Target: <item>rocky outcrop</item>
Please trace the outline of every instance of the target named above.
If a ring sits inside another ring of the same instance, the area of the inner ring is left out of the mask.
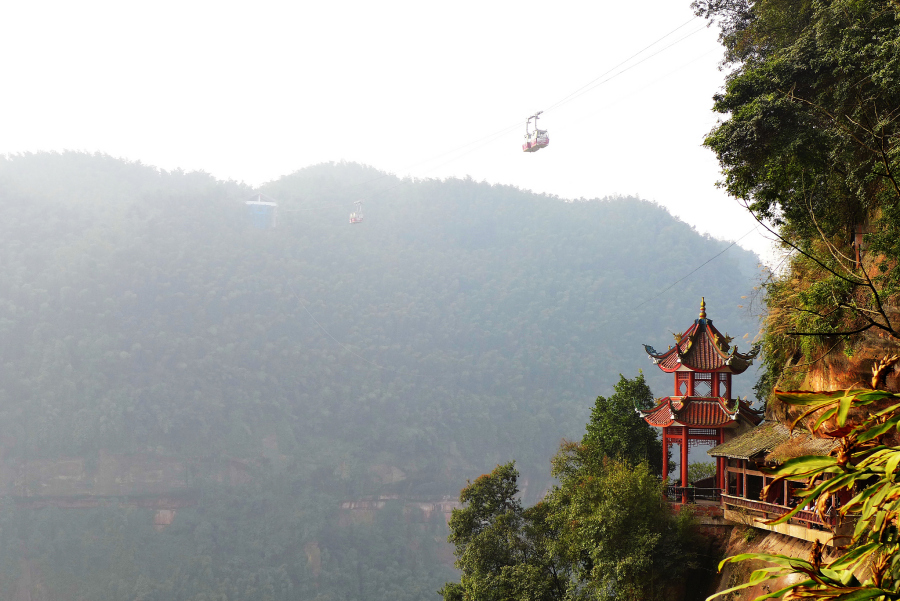
[[[429,523],[435,514],[439,514],[444,522],[448,525],[453,510],[461,507],[459,500],[452,497],[443,497],[435,500],[421,499],[402,499],[397,495],[382,495],[384,496],[346,501],[341,504],[339,523],[343,525],[365,523],[371,523],[378,511],[383,510],[390,503],[402,503],[402,512],[406,521],[412,523]]]
[[[137,455],[112,454],[101,452],[96,458],[74,457],[51,459],[7,459],[0,462],[0,496],[9,496],[19,504],[36,508],[50,506],[66,508],[96,507],[112,502],[161,510],[174,510],[194,503],[196,486],[200,480],[236,485],[251,481],[252,462],[232,459],[186,459],[145,454]],[[156,524],[165,526],[172,516],[160,513]]]
[[[813,543],[777,533],[736,525],[731,531],[724,550],[724,557],[745,553],[761,553],[780,554],[805,559],[809,558],[813,547]],[[715,580],[710,594],[736,586],[748,580],[753,571],[764,566],[763,562],[753,561],[726,564]],[[723,601],[749,601],[767,593],[780,589],[802,579],[802,575],[789,575],[719,597]],[[837,552],[827,546],[823,553],[823,560],[830,561],[837,557]]]

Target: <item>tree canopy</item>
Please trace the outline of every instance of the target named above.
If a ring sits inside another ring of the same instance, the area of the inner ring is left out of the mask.
[[[648,463],[656,474],[662,474],[662,445],[658,435],[658,430],[650,426],[638,415],[637,410],[645,410],[653,406],[653,395],[641,371],[637,377],[629,380],[620,374],[619,380],[614,387],[614,394],[607,398],[600,396],[596,400],[581,444],[590,458],[588,464],[600,466],[604,457],[621,460],[634,465],[644,462]]]
[[[524,510],[516,495],[518,474],[511,463],[502,466],[470,483],[459,496],[465,507],[452,513],[450,541],[456,546],[457,566],[462,572],[460,583],[448,583],[441,591],[446,601],[478,601],[495,599],[560,600],[617,599],[638,601],[670,599],[684,575],[697,566],[699,553],[693,520],[689,509],[674,517],[665,500],[662,481],[641,453],[648,432],[623,421],[623,428],[612,427],[611,418],[618,412],[625,416],[635,414],[633,402],[647,402],[652,396],[642,375],[630,380],[620,377],[612,403],[600,397],[581,443],[564,443],[553,460],[553,473],[560,481],[538,504]]]
[[[724,92],[714,97],[714,109],[724,117],[704,142],[716,153],[724,175],[722,186],[779,236],[790,255],[784,271],[768,287],[769,322],[766,355],[769,366],[768,387],[781,376],[786,361],[802,364],[814,360],[844,341],[844,351],[852,355],[855,335],[870,329],[898,341],[900,332],[895,310],[900,270],[894,269],[900,256],[900,70],[900,8],[889,0],[834,0],[816,3],[796,0],[699,0],[693,4],[698,14],[720,24],[729,74]]]

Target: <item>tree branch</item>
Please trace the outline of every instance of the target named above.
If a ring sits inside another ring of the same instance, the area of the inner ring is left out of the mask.
[[[785,334],[789,336],[817,336],[821,337],[840,336],[846,336],[860,333],[878,325],[879,324],[871,323],[855,330],[836,332],[786,332]]]

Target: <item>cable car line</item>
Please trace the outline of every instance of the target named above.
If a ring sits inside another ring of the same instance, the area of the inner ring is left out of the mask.
[[[605,79],[597,83],[566,100],[555,105],[553,109],[546,110],[554,110],[559,107],[570,102],[604,84],[670,48],[707,28],[703,26],[688,34],[666,46],[654,53],[645,57],[639,61],[627,67]]]
[[[706,28],[705,25],[613,75],[605,80],[598,82],[603,77],[625,65],[630,61],[683,28],[698,18],[694,16],[622,61],[612,67],[594,79],[547,107],[544,112],[554,110],[609,81],[614,78],[672,47],[691,36]],[[476,149],[520,127],[521,121],[516,122],[485,136],[461,145],[455,148],[404,167],[398,171],[404,172],[421,165],[429,163],[474,145],[474,148],[428,170],[431,171],[456,160]],[[390,175],[390,173],[383,173],[373,178],[347,185],[348,189],[372,183]],[[302,209],[294,209],[286,212],[298,212]]]
[[[616,72],[621,67],[694,21],[697,17],[692,18],[579,88],[528,119],[525,126],[534,118],[536,128],[537,116],[543,112],[555,110],[591,91],[669,49],[704,29],[705,25],[678,39],[636,62]],[[426,173],[437,169],[497,140],[521,126],[520,121],[485,136],[406,167],[400,171],[405,171],[463,150],[463,152],[427,170]],[[295,291],[291,283],[287,281],[287,287],[317,328],[350,355],[380,370],[388,370],[406,376],[422,376],[414,372],[405,372],[375,363],[350,348],[332,335],[312,313],[305,302]],[[652,297],[634,307],[639,308],[653,301],[719,257],[752,233],[758,229],[754,227],[721,251]],[[372,199],[415,180],[410,177],[401,179],[394,185],[383,190],[368,193],[367,198]],[[370,184],[393,174],[383,173],[376,177],[353,184],[346,185],[344,189]],[[362,219],[361,200],[354,203],[357,209],[350,216],[350,223],[360,223]],[[334,204],[314,208],[285,210],[289,212],[311,211],[337,208]],[[692,63],[708,53],[687,63]],[[671,71],[663,77],[658,80],[671,75]]]
[[[357,358],[379,369],[384,369],[384,367],[373,362],[357,353],[345,345],[332,335],[315,317],[310,311],[300,296],[296,292],[289,280],[287,283],[287,287],[310,318],[323,333],[347,352]]]
[[[637,309],[660,297],[666,292],[689,277],[736,245],[739,241],[746,237],[758,229],[758,226],[754,226],[752,229],[736,240],[734,240],[731,244],[680,279],[673,283],[653,297],[644,301],[634,308]]]
[[[636,62],[614,73],[613,72],[699,18],[695,16],[670,31],[574,91],[552,104],[544,110],[529,118],[526,124],[526,133],[531,119],[544,112],[555,110],[576,99],[669,49],[706,28],[704,25]],[[438,169],[463,157],[521,127],[520,121],[485,136],[405,167],[399,171],[403,172],[465,149],[462,153],[438,164],[425,171],[427,173]],[[375,177],[352,184],[346,184],[343,189],[347,190],[361,186],[367,185],[394,174],[390,173],[382,173]],[[412,180],[413,179],[402,179],[396,184],[384,190],[366,195],[370,199],[384,194]],[[323,205],[319,207],[297,209],[283,209],[284,212],[308,212],[331,209],[335,205]],[[548,141],[534,149],[546,147]],[[613,74],[605,79],[601,79],[611,73]],[[545,136],[547,131],[541,130]]]
[[[719,51],[715,49],[706,52],[672,70],[669,71],[664,75],[631,92],[629,95],[617,97],[598,108],[576,119],[569,122],[570,125],[579,123],[614,105],[623,100],[639,94],[645,90],[652,87],[657,83],[673,75],[688,66],[712,54]]]
[[[545,111],[552,110],[565,103],[571,98],[601,78],[613,71],[657,44],[674,33],[699,18],[695,16],[677,27],[631,56],[612,67],[594,79],[572,93],[546,108]]]

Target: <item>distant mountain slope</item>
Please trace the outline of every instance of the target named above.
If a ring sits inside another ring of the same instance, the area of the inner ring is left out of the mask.
[[[0,162],[5,220],[0,224],[6,276],[1,287],[5,428],[30,418],[32,443],[49,453],[77,452],[86,445],[241,453],[257,447],[263,435],[282,428],[281,444],[306,446],[298,440],[345,440],[371,458],[374,450],[412,470],[427,457],[443,464],[448,457],[479,470],[511,456],[541,467],[561,436],[577,435],[593,397],[608,390],[618,374],[645,369],[661,395],[670,384],[646,359],[640,344],[664,345],[669,334],[692,323],[701,294],[706,296],[712,318],[739,341],[756,327],[737,306],[753,284],[756,257],[736,247],[655,301],[640,304],[724,248],[725,243],[703,237],[653,203],[624,198],[569,203],[511,188],[458,180],[397,183],[392,177],[353,187],[380,174],[355,165],[320,165],[288,176],[262,189],[281,202],[278,228],[264,232],[248,227],[242,203],[251,190],[201,174],[165,173],[101,156],[69,154],[16,157]],[[357,197],[365,199],[365,222],[350,226],[346,216]],[[748,391],[752,375],[740,382]]]
[[[243,203],[255,190],[200,173],[167,172],[98,155],[67,153],[30,155],[0,159],[0,340],[0,441],[7,458],[139,452],[186,456],[269,457],[275,470],[289,470],[301,487],[328,491],[318,502],[376,493],[428,496],[454,493],[466,479],[514,458],[538,495],[547,478],[548,460],[562,437],[579,437],[595,396],[608,393],[619,375],[645,371],[658,396],[668,393],[670,382],[647,360],[640,343],[662,347],[695,319],[703,295],[711,317],[745,349],[758,326],[738,305],[757,279],[756,257],[736,246],[658,299],[643,303],[729,245],[703,236],[652,202],[623,198],[574,202],[469,180],[403,181],[354,164],[316,165],[266,185],[260,190],[280,202],[276,229],[253,229]],[[347,215],[359,198],[364,201],[365,222],[350,226]],[[738,391],[748,392],[755,377],[750,373],[738,381]]]

